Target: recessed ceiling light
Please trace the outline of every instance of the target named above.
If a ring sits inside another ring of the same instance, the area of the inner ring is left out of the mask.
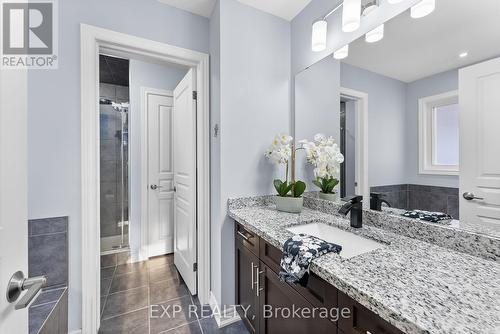
[[[459,54],[460,59],[461,58],[464,58],[468,56],[468,52],[463,52]]]

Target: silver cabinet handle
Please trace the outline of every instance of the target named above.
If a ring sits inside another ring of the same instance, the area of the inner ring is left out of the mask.
[[[484,198],[478,197],[477,197],[471,192],[467,192],[463,193],[463,198],[469,201],[474,200],[484,200]]]
[[[256,275],[257,273],[256,282],[256,296],[259,297],[260,295],[260,291],[264,290],[262,289],[264,288],[260,288],[260,275],[264,273],[264,271],[260,271],[258,266],[256,266]]]
[[[159,186],[155,184],[151,184],[153,185],[150,185],[150,187],[152,190],[156,190],[160,188],[162,188],[162,186]]]
[[[22,291],[28,290],[24,296],[21,299],[15,306],[15,310],[21,309],[27,307],[38,293],[45,285],[47,281],[46,276],[39,276],[31,278],[25,278],[22,271],[17,271],[11,278],[8,284],[7,289],[7,301],[11,303],[15,302],[19,297]]]
[[[254,290],[254,264],[255,263],[251,262],[251,289]]]
[[[249,241],[249,237],[245,235],[240,231],[237,231],[237,232],[244,240]]]

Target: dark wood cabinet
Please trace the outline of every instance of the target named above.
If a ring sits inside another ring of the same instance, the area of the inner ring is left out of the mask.
[[[345,294],[339,291],[338,294],[338,308],[349,308],[351,317],[345,318],[340,318],[338,325],[342,334],[402,334],[404,333],[374,313],[355,301]]]
[[[235,233],[236,265],[236,304],[241,305],[237,309],[248,330],[252,333],[267,334],[292,334],[296,333],[341,334],[403,334],[399,330],[334,287],[316,275],[311,273],[307,286],[303,287],[295,284],[289,284],[281,281],[278,276],[282,251],[273,246],[239,224],[236,224]],[[317,310],[321,308],[328,310],[338,310],[325,317],[318,314],[314,316],[300,312],[298,317],[289,315],[289,310],[300,309]],[[333,315],[341,314],[343,308],[349,308],[349,317],[336,319]]]
[[[256,291],[257,287],[256,282],[256,276],[259,265],[259,258],[254,254],[240,242],[237,241],[236,246],[236,298],[238,306],[237,311],[251,333],[258,333],[259,324],[258,322],[259,318],[257,313],[259,301]]]
[[[263,263],[261,263],[260,285],[262,289],[259,300],[259,308],[261,312],[259,333],[285,334],[319,333],[328,333],[333,334],[337,333],[336,324],[325,318],[321,318],[319,313],[313,314],[311,312],[314,307],[299,293],[295,290],[287,283],[281,282],[277,274]]]

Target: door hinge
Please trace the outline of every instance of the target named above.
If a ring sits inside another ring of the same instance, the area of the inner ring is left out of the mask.
[[[194,263],[193,266],[193,271],[196,272],[197,272],[198,267],[197,263]]]
[[[197,100],[197,91],[193,91],[193,99],[196,100]]]

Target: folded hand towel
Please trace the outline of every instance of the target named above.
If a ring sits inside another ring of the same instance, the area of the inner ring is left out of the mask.
[[[414,210],[410,211],[407,211],[401,215],[403,216],[420,220],[436,223],[449,223],[453,218],[453,217],[445,213],[439,212],[432,212],[420,210]]]
[[[315,237],[303,234],[299,234],[294,236],[286,241],[283,247],[283,253],[280,264],[282,269],[279,275],[281,281],[292,283],[297,283],[303,286],[306,286],[309,278],[309,267],[312,260],[330,252],[338,253],[342,250],[341,246],[327,242]]]

